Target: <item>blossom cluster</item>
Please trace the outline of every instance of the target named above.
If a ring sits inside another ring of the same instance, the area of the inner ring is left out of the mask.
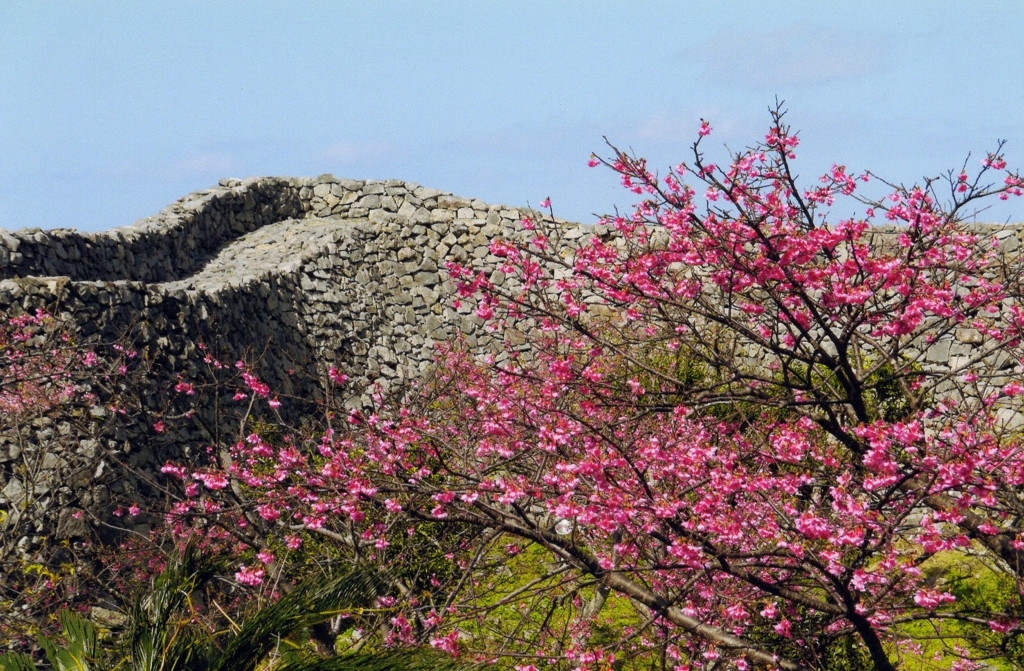
[[[1024,481],[1024,446],[1012,424],[1023,390],[1019,369],[1024,318],[1019,264],[959,220],[959,213],[981,198],[1019,196],[1024,183],[996,151],[975,174],[950,174],[950,202],[941,202],[935,183],[897,188],[872,199],[861,191],[878,180],[836,164],[810,189],[800,189],[791,168],[800,142],[776,113],[765,141],[718,166],[706,159],[700,144],[713,130],[703,121],[691,165],[681,164],[661,178],[641,159],[616,150],[605,163],[640,200],[631,214],[605,218],[601,232],[567,249],[555,227],[524,219],[528,244],[494,239],[489,249],[510,281],[497,285],[470,263],[446,266],[459,294],[497,334],[512,326],[528,336],[527,352],[511,350],[500,366],[455,342],[440,348],[431,384],[402,406],[348,412],[348,420],[310,434],[250,435],[229,447],[230,461],[220,469],[165,468],[186,483],[186,498],[170,515],[182,534],[217,517],[224,526],[261,526],[298,550],[302,534],[344,540],[362,557],[381,558],[423,525],[479,528],[521,553],[520,543],[544,549],[581,585],[597,583],[626,599],[663,632],[657,644],[645,633],[623,636],[624,645],[658,645],[683,668],[702,660],[792,668],[825,663],[830,645],[852,640],[881,669],[895,668],[894,655],[917,654],[907,625],[929,621],[947,644],[940,653],[965,670],[975,663],[958,642],[966,638],[996,650],[1019,635],[1024,536],[1018,492]],[[935,579],[943,560],[981,555],[1014,587],[979,606],[963,606],[954,586]],[[455,654],[461,648],[460,617],[483,607],[458,602],[457,589],[444,609],[414,607],[394,619],[395,631],[408,632],[417,621],[420,639]],[[553,641],[530,652],[575,655],[582,666],[610,665],[615,651],[586,646],[589,619],[572,620],[573,647]],[[959,330],[977,332],[990,344],[939,365],[927,358],[927,347]],[[247,507],[226,508],[219,502],[233,481],[247,493]],[[461,545],[447,555],[468,577],[456,584],[478,581]],[[246,565],[235,576],[244,585],[261,584],[266,570]],[[853,202],[864,214],[831,222],[828,209]],[[247,372],[244,383],[254,396],[270,399],[270,389]],[[331,368],[330,383],[343,386],[348,378]],[[963,625],[947,635],[947,622]]]

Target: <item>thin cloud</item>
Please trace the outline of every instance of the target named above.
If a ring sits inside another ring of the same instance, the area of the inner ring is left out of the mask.
[[[660,111],[655,112],[643,119],[631,130],[630,135],[638,140],[661,143],[680,143],[686,145],[692,144],[697,137],[701,119],[707,119],[713,124],[716,137],[725,140],[732,138],[737,126],[736,120],[730,117],[722,116],[724,112],[714,109],[705,109],[698,111],[675,113],[671,114]]]
[[[747,31],[739,32],[720,32],[702,46],[698,53],[704,65],[703,75],[709,83],[775,91],[799,87],[811,87],[859,78],[880,72],[883,67],[885,44],[880,38],[848,33],[835,28],[803,23],[798,23],[770,32]]]
[[[187,156],[170,164],[164,171],[165,176],[176,179],[198,177],[224,177],[235,167],[236,163],[232,156],[226,154],[214,152],[207,152]]]
[[[388,142],[372,142],[356,143],[340,142],[331,146],[323,152],[322,158],[329,161],[347,164],[358,164],[373,163],[394,156],[397,147]]]
[[[547,126],[530,125],[525,127],[505,125],[488,131],[466,132],[454,135],[444,143],[447,152],[454,148],[461,152],[489,155],[513,156],[534,159],[542,156],[553,157],[564,157],[566,148],[580,135],[580,125],[564,122],[553,122]]]

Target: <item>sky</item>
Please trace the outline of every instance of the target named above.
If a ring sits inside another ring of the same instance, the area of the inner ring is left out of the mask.
[[[834,162],[908,184],[979,160],[1003,138],[1010,166],[1024,166],[1024,1],[839,1],[591,2],[541,1],[278,2],[213,0],[161,2],[0,0],[0,229],[71,227],[95,231],[124,226],[222,178],[264,175],[315,176],[326,173],[354,179],[401,179],[493,203],[526,206],[549,196],[557,216],[584,222],[635,202],[609,169],[586,167],[591,153],[609,154],[604,138],[666,167],[686,159],[702,117],[713,125],[712,147],[740,149],[763,139],[775,99],[784,100],[788,119],[801,138],[796,168],[808,185]],[[1024,221],[1024,199],[996,204],[979,218],[989,221]]]

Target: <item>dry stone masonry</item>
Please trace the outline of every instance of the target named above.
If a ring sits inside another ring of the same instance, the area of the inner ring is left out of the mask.
[[[490,239],[520,233],[521,210],[463,198],[401,181],[367,182],[323,177],[316,179],[260,178],[224,181],[218,188],[191,194],[152,217],[123,228],[89,235],[70,230],[0,232],[0,311],[49,307],[78,323],[86,336],[118,337],[131,328],[168,352],[216,335],[237,354],[261,352],[268,381],[289,385],[289,370],[342,357],[350,373],[365,380],[386,383],[422,372],[430,360],[433,343],[463,332],[472,345],[490,338],[467,308],[455,311],[445,299],[452,289],[442,279],[445,261],[472,262],[484,269],[498,261],[487,252]]]
[[[70,323],[81,336],[94,342],[130,341],[150,366],[145,388],[135,395],[144,407],[123,417],[98,416],[91,432],[52,423],[32,428],[31,442],[43,481],[32,483],[37,500],[49,512],[35,511],[34,533],[19,540],[31,551],[56,529],[58,538],[82,537],[92,524],[111,522],[116,502],[155,495],[153,482],[137,474],[156,473],[166,460],[201,456],[203,447],[230,437],[239,427],[218,424],[216,403],[195,404],[194,415],[158,436],[152,431],[153,420],[186,410],[173,388],[177,380],[210,381],[201,346],[228,363],[244,358],[283,399],[286,418],[298,421],[310,406],[301,402],[323,394],[326,367],[333,364],[351,376],[351,388],[363,392],[348,400],[351,405],[369,404],[368,389],[394,390],[429,368],[435,344],[461,333],[471,346],[503,351],[499,337],[484,330],[468,306],[453,309],[443,270],[446,261],[469,262],[495,278],[498,260],[487,251],[492,238],[524,235],[519,221],[526,211],[482,202],[401,181],[363,182],[324,176],[316,179],[259,178],[223,181],[218,187],[188,195],[156,215],[123,228],[99,233],[81,233],[69,229],[0,231],[0,313],[16,313],[42,308]],[[32,489],[22,476],[24,437],[0,436],[0,511],[18,511]],[[567,223],[568,238],[585,236],[584,227]],[[220,400],[226,404],[232,393],[224,389]]]
[[[209,346],[221,361],[252,360],[260,376],[285,399],[284,411],[300,418],[304,408],[300,399],[317,398],[324,388],[325,366],[336,365],[353,379],[353,389],[365,390],[374,384],[387,391],[421,375],[431,364],[434,343],[462,334],[471,346],[502,352],[505,335],[488,333],[467,305],[455,309],[443,270],[446,261],[470,262],[497,282],[503,279],[488,244],[495,238],[526,236],[519,222],[525,210],[481,202],[402,181],[354,181],[326,175],[315,179],[261,178],[222,181],[218,187],[188,195],[156,215],[126,227],[99,233],[80,233],[71,229],[0,231],[0,313],[45,309],[69,322],[84,337],[100,343],[129,338],[151,368],[139,413],[113,422],[100,416],[91,435],[67,435],[79,430],[57,424],[32,427],[38,472],[49,473],[33,490],[45,508],[18,543],[30,551],[56,530],[57,537],[76,538],[108,520],[115,500],[152,495],[153,481],[125,474],[153,472],[169,458],[189,457],[237,427],[218,426],[213,403],[167,435],[153,436],[152,421],[176,408],[175,379],[204,380],[202,346]],[[0,507],[9,525],[28,493],[17,464],[25,462],[22,450],[10,436],[0,435]],[[976,333],[963,328],[928,346],[922,365],[945,365],[967,356],[982,344]],[[1016,253],[1024,234],[1019,226],[991,230],[1007,252]],[[593,232],[591,228],[563,222],[563,237],[577,241]],[[354,406],[371,402],[366,393],[349,400]]]

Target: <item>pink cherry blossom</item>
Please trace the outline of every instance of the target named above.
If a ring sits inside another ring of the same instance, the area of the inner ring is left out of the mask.
[[[265,570],[261,568],[247,567],[243,564],[235,574],[235,578],[240,584],[248,586],[257,586],[261,584],[265,576]]]

